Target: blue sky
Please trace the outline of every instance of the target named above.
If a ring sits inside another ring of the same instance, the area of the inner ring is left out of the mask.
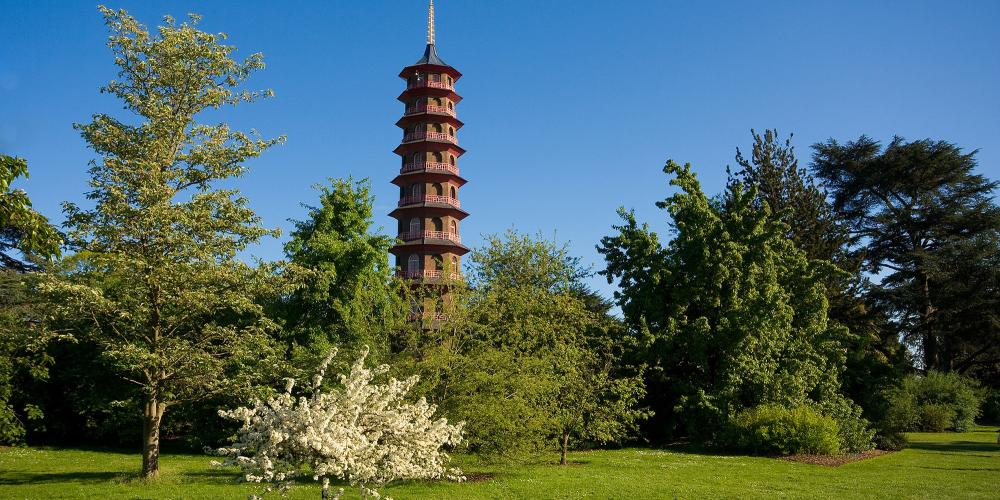
[[[794,1],[749,2],[442,0],[437,1],[437,45],[442,58],[465,74],[457,89],[465,98],[457,110],[467,126],[458,134],[467,153],[459,164],[469,182],[459,195],[471,215],[463,226],[463,240],[476,247],[484,234],[515,228],[571,242],[572,252],[601,268],[594,246],[617,222],[616,207],[632,207],[656,229],[666,229],[665,217],[652,204],[670,193],[661,166],[667,158],[693,164],[708,192],[720,191],[737,146],[749,147],[751,128],[793,132],[800,160],[808,161],[810,144],[832,137],[845,141],[864,134],[886,141],[892,136],[943,139],[979,151],[980,171],[1000,179],[1000,2],[846,2]],[[242,56],[263,51],[268,68],[251,79],[250,86],[274,89],[275,99],[228,110],[210,118],[271,135],[287,134],[288,142],[253,161],[251,173],[237,183],[269,226],[283,227],[284,237],[262,243],[253,253],[266,259],[279,258],[290,219],[304,216],[300,204],[317,198],[310,186],[332,176],[371,177],[377,198],[377,222],[386,228],[395,227],[387,216],[398,194],[390,183],[400,160],[392,152],[402,133],[393,125],[403,110],[396,98],[404,84],[396,75],[423,52],[427,3],[422,0],[296,2],[108,2],[109,7],[124,7],[149,26],[166,15],[203,14],[202,29],[227,32]],[[0,47],[0,152],[27,157],[32,178],[24,184],[39,210],[58,223],[62,200],[81,201],[87,188],[86,163],[94,157],[71,126],[99,112],[118,112],[120,104],[97,89],[116,74],[95,2],[0,0],[6,35]],[[593,284],[606,293],[612,289],[598,277]]]

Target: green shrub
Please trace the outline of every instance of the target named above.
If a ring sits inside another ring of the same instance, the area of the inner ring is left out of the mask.
[[[965,432],[973,426],[975,418],[979,416],[983,397],[982,392],[975,381],[956,374],[931,371],[926,376],[912,375],[904,379],[899,387],[888,394],[889,407],[883,427],[891,432],[921,431],[938,432],[946,430]]]
[[[817,406],[823,414],[831,417],[837,422],[839,429],[838,437],[842,451],[855,453],[872,449],[875,432],[868,421],[862,417],[862,408],[845,397],[840,396],[827,399]]]
[[[1000,390],[993,388],[986,392],[981,408],[981,418],[984,423],[993,424],[1000,424]]]
[[[767,404],[741,411],[732,418],[724,440],[729,447],[754,454],[835,454],[840,451],[839,428],[836,420],[831,417],[825,416],[812,407],[804,406],[788,409],[779,405]]]
[[[904,434],[900,432],[888,432],[884,433],[880,433],[876,438],[876,445],[878,449],[889,451],[898,451],[904,449],[908,444],[908,440]]]
[[[920,426],[919,430],[926,432],[942,432],[953,427],[956,417],[956,413],[954,409],[948,405],[938,404],[927,404],[919,407],[919,418]]]

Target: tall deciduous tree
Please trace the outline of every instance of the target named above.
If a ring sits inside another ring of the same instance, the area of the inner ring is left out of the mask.
[[[813,168],[832,190],[834,207],[845,220],[865,258],[866,270],[882,279],[874,296],[887,307],[901,335],[921,350],[923,369],[949,370],[967,368],[982,360],[997,360],[1000,329],[997,325],[996,292],[994,263],[998,252],[996,235],[1000,234],[1000,209],[992,198],[998,184],[976,173],[975,151],[966,153],[952,143],[928,140],[907,142],[897,136],[885,148],[872,139],[864,136],[843,145],[834,140],[814,145]],[[987,282],[977,290],[968,289],[966,280],[987,277]],[[962,318],[983,318],[974,327]],[[961,295],[961,304],[952,300]]]
[[[268,97],[270,91],[245,91],[241,84],[265,63],[259,53],[240,62],[233,59],[234,47],[222,44],[226,35],[205,33],[197,28],[198,15],[179,25],[170,17],[153,33],[124,11],[99,8],[111,33],[108,41],[121,77],[101,89],[117,97],[136,120],[130,124],[106,113],[95,115],[92,122],[77,126],[86,142],[101,156],[90,168],[92,209],[65,204],[74,267],[63,279],[50,284],[66,314],[86,316],[95,326],[95,340],[103,349],[103,356],[114,363],[121,376],[139,386],[144,393],[142,474],[147,478],[158,475],[159,430],[168,406],[250,386],[251,372],[236,368],[270,358],[268,330],[272,325],[264,316],[258,298],[273,291],[272,269],[248,265],[237,257],[244,248],[277,231],[267,230],[236,189],[216,189],[215,183],[244,175],[246,162],[280,141],[233,130],[224,123],[210,125],[195,121],[200,112]]]

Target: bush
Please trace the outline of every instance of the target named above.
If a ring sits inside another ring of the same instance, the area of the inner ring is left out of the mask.
[[[993,424],[1000,424],[1000,390],[993,388],[986,393],[981,409],[981,418],[984,423]]]
[[[876,438],[876,445],[878,449],[889,451],[898,451],[904,449],[908,444],[908,440],[904,434],[900,432],[887,432],[879,434]]]
[[[948,405],[940,404],[928,404],[919,407],[919,430],[926,432],[942,432],[953,427],[956,420],[956,411]]]
[[[889,407],[883,427],[890,432],[924,431],[937,432],[948,430],[963,432],[973,427],[975,418],[979,416],[983,395],[976,382],[955,373],[946,373],[931,371],[926,376],[912,375],[904,379],[901,385],[888,394]]]
[[[812,407],[804,406],[788,409],[778,405],[768,404],[741,411],[732,418],[724,441],[730,447],[754,454],[837,454],[840,450],[839,427],[836,420],[831,417],[825,416]]]
[[[819,404],[819,408],[823,414],[831,417],[837,422],[839,429],[838,435],[841,451],[855,453],[869,450],[873,448],[873,441],[875,434],[868,421],[862,417],[862,408],[845,397],[840,396],[829,398]]]

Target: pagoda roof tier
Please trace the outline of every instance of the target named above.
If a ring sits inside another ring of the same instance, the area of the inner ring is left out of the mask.
[[[406,79],[418,71],[425,73],[444,73],[450,75],[456,80],[463,76],[460,72],[443,61],[437,53],[435,44],[432,41],[425,46],[425,50],[421,58],[415,63],[402,69],[399,75],[402,78]]]
[[[450,182],[460,187],[469,181],[456,174],[431,169],[426,169],[408,171],[400,174],[390,182],[400,187],[411,184],[415,181],[438,182]]]
[[[418,214],[425,217],[442,216],[451,216],[458,220],[462,220],[468,217],[469,213],[456,206],[442,202],[420,202],[416,203],[399,206],[388,215],[398,220],[402,217],[411,217]]]
[[[403,142],[392,151],[400,155],[407,155],[416,152],[442,152],[447,151],[459,157],[465,153],[465,150],[456,144],[446,141],[422,139],[422,140]]]
[[[432,74],[441,73],[450,75],[456,81],[462,77],[462,73],[453,67],[448,65],[425,63],[421,64],[417,63],[403,68],[399,74],[399,77],[406,79],[413,75],[416,72],[428,73]]]
[[[471,250],[462,244],[453,242],[446,239],[434,239],[428,238],[410,241],[395,245],[388,250],[395,255],[409,254],[415,251],[422,253],[454,254],[460,256],[464,255]]]
[[[396,125],[401,128],[405,128],[409,124],[422,122],[431,123],[447,123],[454,126],[457,131],[465,124],[452,114],[432,112],[418,112],[406,114],[397,121]]]
[[[451,88],[440,88],[421,86],[415,86],[405,89],[396,99],[405,103],[419,97],[433,97],[446,98],[457,104],[464,99]]]

